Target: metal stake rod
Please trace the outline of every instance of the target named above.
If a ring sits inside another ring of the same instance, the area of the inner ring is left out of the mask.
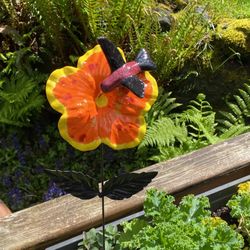
[[[104,184],[104,148],[102,144],[101,146],[101,186],[102,198],[101,196],[102,200],[102,224],[103,240],[103,250],[105,250],[105,218],[104,201],[104,197],[103,193],[104,189],[103,190]]]

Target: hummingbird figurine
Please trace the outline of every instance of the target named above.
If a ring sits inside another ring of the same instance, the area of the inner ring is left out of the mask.
[[[143,99],[144,95],[145,83],[139,78],[137,76],[141,71],[155,70],[156,66],[151,59],[149,55],[145,49],[141,49],[138,54],[134,61],[131,61],[126,63],[123,58],[121,54],[115,45],[105,37],[101,37],[97,39],[97,40],[102,49],[103,52],[107,60],[111,70],[111,75],[106,78],[101,84],[101,88],[103,92],[108,92],[121,84],[122,85],[127,88],[137,96]]]

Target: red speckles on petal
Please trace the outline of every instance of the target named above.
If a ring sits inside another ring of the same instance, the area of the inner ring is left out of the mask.
[[[118,131],[121,131],[122,129],[123,128],[121,124],[119,124],[116,126]]]
[[[79,140],[80,142],[84,142],[84,141],[86,137],[85,133],[84,135],[83,133],[81,136],[80,134]]]
[[[69,93],[65,93],[62,98],[66,101],[67,101],[72,98],[72,95]]]
[[[90,63],[92,64],[88,64],[88,66],[89,70],[94,71],[98,70],[98,64],[96,63]]]

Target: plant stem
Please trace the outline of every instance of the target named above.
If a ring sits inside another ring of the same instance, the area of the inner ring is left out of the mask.
[[[101,146],[101,184],[102,200],[102,223],[103,239],[103,250],[105,250],[105,215],[104,211],[105,213],[104,206],[104,194],[103,196],[104,190],[103,191],[104,183],[104,148],[102,144]]]

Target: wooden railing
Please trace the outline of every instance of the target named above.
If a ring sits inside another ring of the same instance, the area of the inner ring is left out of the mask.
[[[142,171],[158,171],[158,175],[153,180],[147,188],[128,199],[120,201],[116,201],[105,198],[105,218],[106,222],[112,221],[142,210],[146,189],[154,187],[172,194],[175,194],[177,198],[188,193],[200,193],[228,182],[250,174],[250,133],[245,134],[223,142],[210,146],[204,148],[180,157],[144,168]],[[42,249],[57,242],[67,239],[93,227],[100,226],[102,221],[101,214],[101,201],[98,197],[88,200],[81,200],[70,195],[67,195],[20,211],[0,219],[0,250]]]

